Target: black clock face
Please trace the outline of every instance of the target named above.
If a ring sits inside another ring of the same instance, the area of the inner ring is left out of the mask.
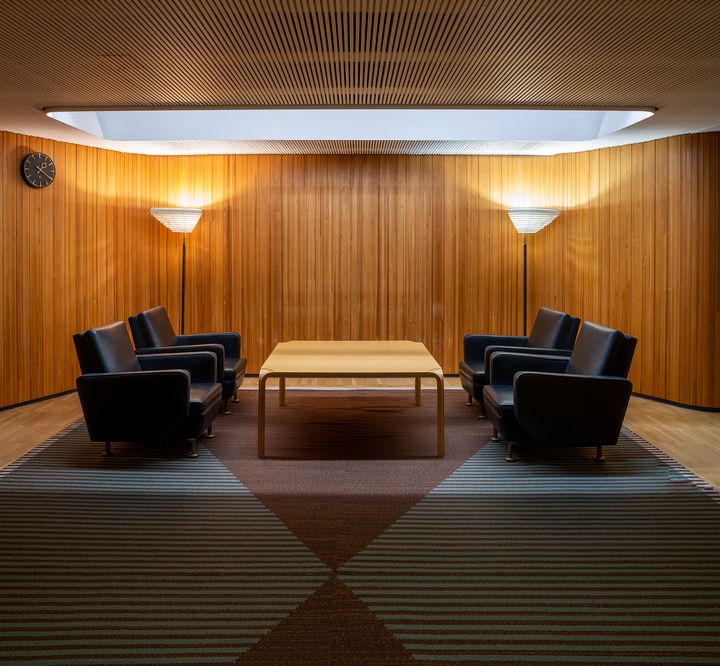
[[[56,173],[54,162],[48,155],[41,153],[33,153],[26,156],[21,163],[21,172],[24,179],[28,184],[34,187],[41,188],[48,186],[54,181]]]

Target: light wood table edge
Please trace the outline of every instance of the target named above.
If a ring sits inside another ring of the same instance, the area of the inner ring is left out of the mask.
[[[271,370],[265,371],[261,370],[258,379],[258,458],[265,458],[265,423],[266,401],[266,384],[269,379],[279,378],[279,404],[283,407],[286,403],[286,378],[392,378],[415,379],[415,404],[419,407],[421,399],[421,379],[426,378],[436,379],[437,409],[437,458],[444,458],[444,376],[441,371],[428,371],[419,373],[397,372],[387,372],[383,373],[373,372],[364,373],[360,372],[349,373],[311,372],[276,372]]]

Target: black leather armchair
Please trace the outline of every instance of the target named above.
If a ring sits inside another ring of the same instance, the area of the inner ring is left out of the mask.
[[[212,437],[212,423],[219,411],[221,400],[221,386],[217,381],[216,356],[209,352],[200,352],[136,356],[125,326],[121,321],[107,326],[90,329],[72,336],[83,375],[77,379],[78,392],[91,441],[105,441],[105,455],[111,455],[111,441],[138,442],[189,440],[191,444],[190,457],[196,457],[196,440],[204,433]]]
[[[580,323],[580,319],[565,313],[542,307],[538,312],[535,322],[529,336],[508,336],[477,334],[464,335],[464,358],[458,367],[462,386],[468,395],[468,406],[472,405],[473,398],[481,405],[481,418],[484,414],[483,407],[483,388],[487,382],[486,370],[489,366],[490,356],[495,352],[512,350],[538,354],[543,353],[569,355],[573,347]]]
[[[603,460],[602,446],[616,444],[633,386],[627,378],[637,340],[617,330],[585,322],[570,357],[499,352],[491,355],[488,384],[483,388],[487,415],[494,427],[496,440],[503,438],[507,444],[507,461],[514,461],[514,443],[527,441],[566,446],[595,446],[597,450],[596,460]]]
[[[228,404],[231,397],[237,403],[237,391],[244,379],[247,364],[246,359],[240,356],[241,338],[239,333],[231,332],[176,335],[165,308],[160,306],[141,312],[129,318],[130,327],[138,354],[186,351],[214,351],[218,359],[218,381],[222,383],[223,414],[229,414]]]

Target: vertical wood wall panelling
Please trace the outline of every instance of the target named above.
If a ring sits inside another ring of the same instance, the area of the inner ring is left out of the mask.
[[[17,200],[20,190],[20,175],[15,166],[19,164],[18,135],[2,132],[0,136],[0,205],[2,209],[0,215],[0,330],[1,339],[0,350],[0,404],[4,405],[18,403],[18,370],[17,327],[20,316],[18,305],[17,268]]]
[[[632,333],[640,339],[631,376],[638,392],[698,406],[720,407],[718,266],[719,254],[718,134],[693,135],[591,152],[550,157],[330,156],[202,156],[158,157],[123,154],[0,132],[0,192],[0,334],[0,405],[12,404],[72,388],[78,371],[70,335],[86,327],[124,319],[137,310],[163,303],[179,324],[181,236],[168,231],[148,213],[151,206],[199,205],[205,212],[188,242],[186,330],[241,330],[251,373],[256,371],[278,341],[292,339],[410,338],[423,341],[449,373],[456,372],[464,332],[521,332],[522,265],[521,242],[505,212],[512,205],[558,206],[562,214],[549,228],[529,237],[529,323],[543,303]],[[59,167],[53,186],[36,191],[21,183],[19,160],[33,149],[49,153]]]
[[[149,205],[161,205],[167,194],[157,181],[166,160],[116,153],[0,131],[0,332],[3,341],[0,350],[0,406],[18,403],[73,388],[78,369],[71,334],[90,326],[126,319],[131,312],[165,300],[173,311],[178,301],[168,296],[168,232],[149,216]],[[19,168],[22,157],[37,150],[51,155],[57,167],[57,178],[50,187],[38,190],[29,187],[21,180]],[[169,279],[173,289],[177,283],[174,273]]]
[[[573,270],[562,279],[562,294],[553,293],[545,280],[534,306],[544,303],[572,311],[586,319],[619,327],[637,336],[639,341],[631,376],[638,392],[697,406],[720,407],[717,352],[718,296],[716,259],[718,255],[718,200],[716,160],[720,134],[706,134],[676,137],[648,143],[603,150],[588,154],[598,166],[589,165],[590,178],[585,193],[579,180],[567,193],[581,202],[587,193],[588,201],[563,210],[557,222],[536,236],[546,266],[562,261]],[[582,174],[581,155],[558,156],[555,161],[566,162],[570,173]],[[593,241],[586,246],[580,240],[589,233]],[[585,285],[577,291],[574,284]]]

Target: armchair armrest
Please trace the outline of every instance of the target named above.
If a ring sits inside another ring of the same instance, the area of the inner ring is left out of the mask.
[[[517,420],[533,438],[540,442],[594,446],[616,444],[632,390],[632,383],[625,378],[615,377],[522,372],[515,376],[514,387],[514,409]]]
[[[563,373],[569,363],[569,357],[542,355],[535,356],[530,353],[506,352],[498,352],[491,355],[490,367],[486,368],[487,384],[504,385],[512,385],[516,373],[523,371],[550,372]]]
[[[95,441],[133,441],[140,432],[150,439],[172,432],[187,418],[189,411],[190,374],[184,370],[166,370],[165,371],[110,373],[91,373],[80,376],[76,383],[81,404],[91,439]]]
[[[464,360],[467,362],[476,362],[484,359],[485,351],[486,347],[493,345],[497,346],[526,347],[528,340],[528,336],[509,336],[478,334],[466,334],[463,339],[463,348]]]
[[[499,345],[492,345],[485,348],[485,367],[490,368],[492,354],[503,351],[508,352],[537,355],[556,356],[565,356],[569,357],[572,353],[572,350],[567,350],[548,348],[525,347],[521,348],[511,346]]]
[[[240,357],[241,341],[241,334],[234,332],[223,332],[219,333],[209,333],[182,335],[177,335],[177,344],[183,345],[210,344],[221,344],[224,348],[226,357],[234,358],[236,359]]]
[[[182,345],[166,347],[153,347],[138,348],[135,351],[138,356],[145,356],[155,354],[164,354],[169,353],[176,354],[180,353],[209,352],[213,353],[216,357],[217,361],[216,366],[216,379],[219,383],[222,381],[224,369],[225,351],[223,346],[219,344],[198,344],[196,345]]]
[[[191,382],[208,383],[215,383],[217,379],[217,360],[215,354],[210,352],[194,352],[190,353],[177,353],[173,354],[167,353],[141,355],[136,358],[143,370],[166,370],[181,369],[190,372]]]

